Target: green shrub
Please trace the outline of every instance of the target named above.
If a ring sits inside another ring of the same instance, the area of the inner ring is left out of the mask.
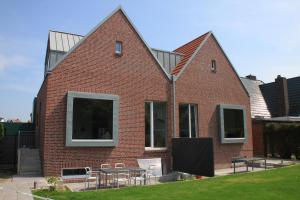
[[[50,188],[49,186],[50,191],[52,191],[56,190],[57,184],[59,182],[59,178],[57,177],[53,177],[55,176],[51,177],[47,177],[47,181],[49,185],[50,183]]]
[[[4,127],[2,123],[0,123],[0,139],[1,141],[4,137]]]

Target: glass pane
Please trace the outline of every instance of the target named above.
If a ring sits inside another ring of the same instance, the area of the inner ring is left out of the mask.
[[[154,120],[153,118],[154,126],[154,147],[165,147],[166,145],[166,140],[167,124],[167,120],[166,113],[167,115],[166,104],[164,103],[153,102],[153,114]]]
[[[82,98],[75,98],[73,104],[73,130],[72,139],[112,139],[113,135],[113,101],[109,100],[86,99]]]
[[[121,53],[121,49],[122,47],[121,42],[116,42],[115,47],[115,52],[117,53]]]
[[[196,105],[192,105],[190,106],[191,112],[191,137],[195,137],[193,138],[197,137],[198,119],[197,121],[197,107]]]
[[[244,136],[244,125],[243,110],[231,109],[224,109],[224,124],[225,138],[243,138]]]
[[[189,137],[189,117],[188,104],[183,104],[179,105],[179,125],[180,133],[180,137]]]
[[[145,104],[145,147],[149,147],[151,146],[150,137],[150,104],[151,103],[147,102]]]

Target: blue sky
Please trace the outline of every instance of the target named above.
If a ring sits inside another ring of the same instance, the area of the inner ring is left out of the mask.
[[[18,1],[12,0],[2,0],[0,10],[0,117],[13,118],[19,118],[27,121],[32,110],[32,101],[39,89],[42,82],[48,30],[57,30],[76,33],[84,35],[119,5],[123,7],[148,44],[152,47],[168,50],[172,50],[181,45],[206,32],[212,30],[232,62],[241,77],[252,73],[265,82],[271,82],[279,74],[288,77],[300,76],[300,0],[269,0],[259,1],[255,0],[249,1],[237,0],[211,1],[189,0],[164,1],[160,0],[142,1],[91,0],[87,1],[65,0],[53,0],[49,1],[37,0]]]

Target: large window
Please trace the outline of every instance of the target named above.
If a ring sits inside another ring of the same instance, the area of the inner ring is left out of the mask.
[[[237,105],[220,105],[220,123],[221,139],[222,143],[242,143],[246,141],[247,132],[246,127],[246,118],[245,111],[244,107]]]
[[[193,138],[197,137],[198,133],[197,134],[198,126],[198,121],[197,117],[198,113],[197,109],[197,105],[191,104],[180,104],[179,107],[179,121],[180,137],[186,137]]]
[[[146,102],[145,105],[145,145],[146,149],[157,148],[165,148],[166,146],[167,124],[167,108],[166,103],[158,102]]]
[[[118,96],[113,95],[101,94],[88,93],[76,92],[68,92],[67,109],[67,125],[66,146],[114,146],[117,144],[118,122]]]
[[[74,98],[73,105],[73,128],[72,139],[112,139],[113,137],[112,133],[113,129],[113,100],[101,100],[78,98]]]

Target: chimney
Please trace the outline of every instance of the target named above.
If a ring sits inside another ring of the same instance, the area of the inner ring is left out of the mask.
[[[281,77],[279,74],[275,80],[275,86],[277,93],[278,97],[278,101],[277,112],[278,116],[288,116],[289,112],[289,108],[288,93],[287,80],[285,77]]]
[[[256,76],[249,74],[251,75],[249,75],[245,77],[251,80],[257,80],[256,77]]]

